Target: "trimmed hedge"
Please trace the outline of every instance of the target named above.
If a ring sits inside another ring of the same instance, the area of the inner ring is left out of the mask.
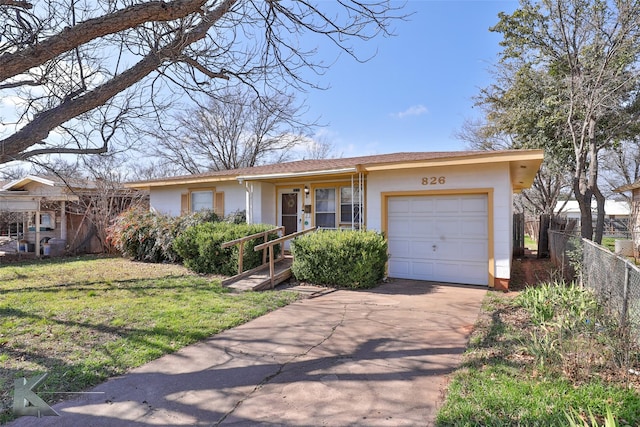
[[[180,262],[181,258],[173,248],[174,239],[189,227],[200,223],[218,221],[217,215],[211,211],[204,211],[181,217],[173,217],[139,209],[130,209],[120,214],[109,228],[107,237],[110,243],[123,255],[139,261],[156,262]]]
[[[291,245],[294,261],[292,267],[292,273],[299,280],[315,284],[334,287],[357,288],[369,288],[374,286],[383,279],[385,272],[385,265],[388,258],[386,241],[380,233],[369,231],[344,231],[324,230],[318,232],[304,235],[294,239]]]
[[[186,229],[174,242],[174,248],[184,261],[185,266],[195,272],[205,274],[216,274],[232,276],[238,273],[239,244],[225,249],[220,248],[222,243],[269,230],[275,228],[271,225],[259,224],[234,224],[220,222],[222,223],[204,223]],[[244,271],[260,266],[262,262],[262,251],[253,251],[254,247],[264,242],[263,238],[246,241],[244,245],[243,267]],[[279,236],[275,232],[269,235],[269,240],[275,240]],[[275,245],[274,257],[278,255],[278,245]]]

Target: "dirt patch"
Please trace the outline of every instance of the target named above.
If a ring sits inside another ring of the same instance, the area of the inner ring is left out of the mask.
[[[524,256],[514,259],[512,265],[512,272],[509,291],[519,291],[531,286],[534,286],[541,283],[552,282],[558,280],[559,276],[557,270],[548,258],[537,258],[537,252],[526,250]]]

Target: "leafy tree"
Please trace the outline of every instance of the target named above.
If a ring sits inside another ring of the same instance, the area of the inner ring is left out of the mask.
[[[599,152],[614,142],[633,133],[637,116],[638,73],[636,66],[640,52],[640,2],[628,0],[611,2],[604,0],[521,0],[519,8],[512,14],[501,13],[499,23],[491,29],[503,35],[503,49],[498,67],[498,77],[496,83],[481,93],[481,102],[488,107],[488,121],[494,127],[494,131],[508,134],[522,145],[544,147],[549,155],[572,172],[572,188],[581,209],[581,233],[583,237],[601,241],[604,223],[604,197],[598,186],[599,166]],[[598,214],[594,236],[591,216],[591,201],[594,196],[597,202]]]
[[[114,145],[141,145],[139,122],[155,120],[157,127],[165,123],[166,113],[171,107],[184,108],[176,100],[198,99],[202,94],[214,94],[224,87],[242,84],[252,87],[258,95],[267,95],[283,87],[298,89],[317,85],[305,78],[310,70],[320,74],[327,67],[318,56],[314,41],[323,36],[334,42],[338,49],[357,58],[352,43],[388,33],[389,21],[401,16],[390,0],[343,0],[335,2],[232,0],[91,0],[80,2],[73,0],[45,0],[35,3],[25,0],[0,0],[0,20],[3,30],[0,39],[0,93],[4,100],[17,99],[16,115],[0,120],[0,164],[47,154],[105,153]]]

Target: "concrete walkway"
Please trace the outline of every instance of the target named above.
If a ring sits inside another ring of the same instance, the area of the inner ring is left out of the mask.
[[[445,377],[457,367],[487,288],[448,285],[402,280],[395,280],[371,291],[325,291],[140,367],[121,377],[109,380],[91,391],[105,394],[88,394],[53,407],[62,416],[40,418],[24,417],[14,421],[13,426],[85,426],[231,425],[296,426],[325,425],[333,426],[360,425],[367,426],[432,425],[438,405],[441,401]]]

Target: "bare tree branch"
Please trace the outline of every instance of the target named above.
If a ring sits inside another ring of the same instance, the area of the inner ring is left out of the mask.
[[[155,70],[167,59],[178,56],[185,46],[204,37],[207,31],[227,10],[236,0],[227,0],[227,2],[220,5],[219,8],[205,15],[201,23],[179,39],[158,51],[148,55],[134,66],[106,83],[80,97],[67,100],[58,106],[40,114],[31,122],[9,137],[0,141],[0,163],[16,160],[23,160],[38,154],[31,154],[24,151],[33,144],[33,140],[42,140],[46,138],[51,130],[71,119],[89,111],[105,103],[114,96],[138,82]]]
[[[25,9],[31,9],[33,8],[33,4],[27,1],[19,0],[0,0],[0,6],[10,6]]]
[[[0,22],[5,22],[0,40],[0,91],[4,99],[15,101],[16,113],[1,120],[0,164],[55,153],[102,153],[105,145],[122,149],[140,141],[140,128],[171,128],[167,113],[171,107],[183,111],[207,94],[213,95],[227,88],[243,86],[254,93],[256,98],[264,99],[273,93],[318,86],[307,71],[322,73],[328,66],[317,58],[317,48],[305,49],[304,33],[314,33],[329,38],[340,49],[359,59],[350,43],[354,39],[367,40],[379,34],[388,34],[389,21],[396,18],[400,6],[393,5],[391,0],[344,0],[315,3],[305,0],[292,0],[287,2],[248,0],[189,0],[149,1],[111,0],[107,2],[67,0],[43,0],[32,5],[22,0],[0,0]],[[118,108],[127,114],[118,119]]]
[[[192,13],[200,11],[206,0],[176,0],[168,3],[157,1],[134,5],[108,15],[82,22],[73,27],[64,28],[60,33],[29,48],[0,56],[0,82],[26,71],[65,52],[69,51],[90,41],[110,34],[114,34],[150,21],[169,21],[185,17]],[[236,1],[231,1],[221,7],[224,11]]]

